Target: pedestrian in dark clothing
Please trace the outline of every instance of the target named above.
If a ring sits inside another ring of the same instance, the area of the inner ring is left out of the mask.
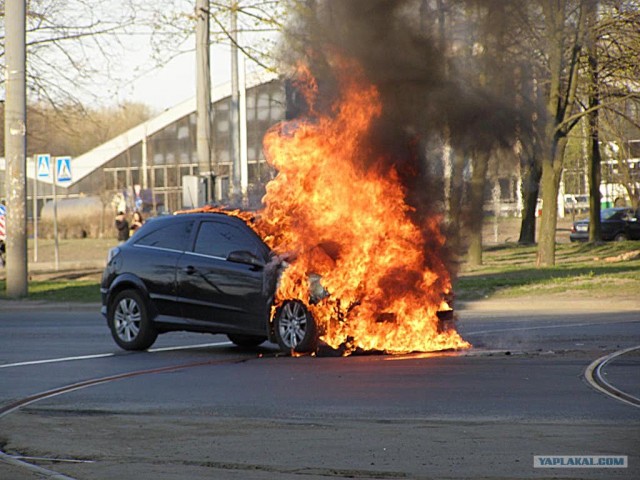
[[[129,224],[127,220],[124,212],[120,211],[115,218],[115,226],[118,232],[117,238],[121,242],[128,240],[129,236]]]

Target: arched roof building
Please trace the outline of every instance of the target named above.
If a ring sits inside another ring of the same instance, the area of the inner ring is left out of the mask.
[[[194,97],[174,107],[71,160],[72,180],[57,187],[58,197],[100,196],[106,204],[119,194],[126,200],[128,207],[133,208],[135,199],[144,204],[144,210],[171,211],[182,208],[182,180],[185,175],[198,176],[201,170],[198,163],[196,141],[196,101]],[[248,76],[246,87],[246,106],[248,178],[250,199],[255,203],[261,197],[266,181],[274,174],[266,163],[262,149],[262,138],[267,130],[286,117],[285,83],[272,74]],[[230,108],[231,110],[231,84],[226,84],[212,89],[211,128],[211,148],[212,168],[217,178],[217,199],[228,200],[232,165]],[[37,180],[39,208],[52,197],[52,177]],[[34,158],[27,161],[27,186],[29,210],[31,210],[35,172]]]

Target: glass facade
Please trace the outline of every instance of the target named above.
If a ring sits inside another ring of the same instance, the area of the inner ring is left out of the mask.
[[[136,208],[135,199],[142,200],[144,211],[169,212],[182,208],[182,177],[188,175],[199,175],[196,135],[196,113],[192,112],[146,138],[146,165],[143,156],[143,143],[139,142],[103,165],[70,187],[66,192],[70,197],[82,195],[115,196],[121,193],[130,209]],[[268,128],[285,118],[285,96],[283,83],[277,79],[248,89],[246,94],[247,144],[249,194],[251,203],[255,204],[264,193],[264,186],[274,173],[266,163],[262,147],[262,139]],[[223,201],[229,198],[230,179],[232,170],[230,111],[231,100],[229,96],[212,104],[211,125],[212,165],[218,176]]]

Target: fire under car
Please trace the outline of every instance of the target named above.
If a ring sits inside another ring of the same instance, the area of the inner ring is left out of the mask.
[[[159,334],[174,331],[185,331],[220,334],[226,334],[231,341],[240,347],[255,347],[268,340],[279,345],[284,352],[311,352],[317,348],[320,331],[304,302],[290,298],[278,304],[275,314],[271,313],[279,276],[286,265],[241,218],[223,213],[185,213],[178,215],[159,217],[149,220],[126,242],[111,250],[101,280],[102,313],[106,318],[115,342],[124,350],[144,350],[152,346]],[[320,276],[310,274],[311,289],[316,298],[308,299],[315,302],[328,293],[320,286]],[[443,329],[453,322],[453,310],[437,313]]]

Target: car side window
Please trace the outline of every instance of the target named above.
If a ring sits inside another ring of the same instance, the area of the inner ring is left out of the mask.
[[[242,250],[248,251],[255,255],[258,255],[258,246],[256,242],[247,232],[236,226],[224,223],[211,221],[206,221],[201,223],[197,236],[194,248],[194,252],[199,254],[217,257],[226,259],[230,252]]]
[[[135,246],[145,246],[172,250],[183,251],[187,249],[194,221],[182,221],[180,222],[170,223],[155,230],[143,236],[135,242]]]

